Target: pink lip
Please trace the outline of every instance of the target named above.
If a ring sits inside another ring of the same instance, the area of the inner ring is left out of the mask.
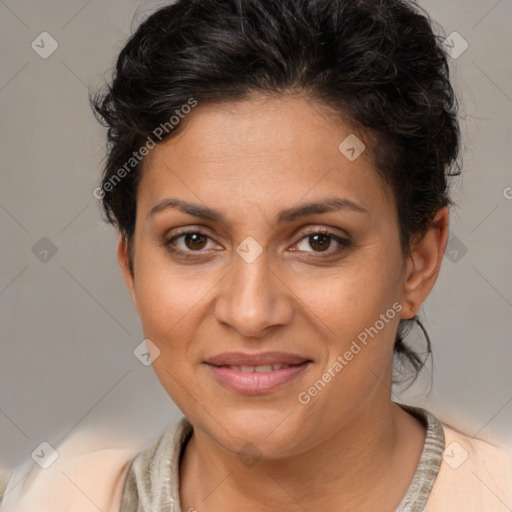
[[[310,365],[309,361],[301,364],[275,370],[268,372],[244,372],[233,369],[226,366],[215,366],[207,364],[208,367],[219,381],[228,387],[236,391],[247,394],[259,394],[269,392],[292,381],[304,370]]]

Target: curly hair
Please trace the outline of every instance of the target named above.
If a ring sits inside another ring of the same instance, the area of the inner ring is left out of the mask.
[[[414,240],[425,234],[438,209],[454,204],[448,193],[448,177],[459,174],[460,131],[457,117],[458,103],[450,82],[448,61],[440,35],[436,35],[430,18],[416,3],[403,0],[179,0],[153,13],[140,25],[119,54],[112,80],[106,90],[90,97],[95,115],[108,129],[107,159],[99,192],[106,221],[116,226],[128,244],[132,272],[137,189],[143,169],[143,158],[132,158],[154,135],[156,127],[169,124],[169,118],[193,100],[200,103],[245,100],[253,93],[276,94],[297,93],[326,105],[372,139],[372,152],[376,170],[391,188],[398,212],[401,247],[405,258],[409,254]],[[427,353],[431,353],[430,338],[416,315],[413,319],[400,321],[394,347],[398,360],[413,367],[417,376],[425,361],[403,341],[411,322],[418,323],[427,339]],[[174,136],[186,127],[186,120],[159,137],[159,142]],[[127,169],[126,162],[132,160],[132,169]]]

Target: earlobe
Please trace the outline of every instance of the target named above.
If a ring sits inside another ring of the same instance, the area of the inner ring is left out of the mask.
[[[118,240],[118,244],[117,253],[118,261],[123,277],[126,287],[127,287],[132,299],[132,301],[137,311],[138,311],[138,307],[136,295],[135,291],[134,278],[130,268],[127,240],[120,233]]]
[[[404,285],[404,303],[406,304],[404,308],[404,318],[413,318],[417,313],[422,304],[428,296],[434,285],[438,277],[448,238],[449,217],[447,208],[442,208],[436,214],[426,234],[413,244],[409,258],[407,262],[406,277]]]

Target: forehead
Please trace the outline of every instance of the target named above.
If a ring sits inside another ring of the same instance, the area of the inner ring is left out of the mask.
[[[213,162],[217,159],[228,161],[237,160],[242,156],[246,158],[256,157],[271,160],[278,157],[281,152],[287,153],[287,158],[306,152],[317,158],[327,152],[326,156],[338,153],[339,138],[353,132],[348,124],[344,123],[340,116],[335,118],[332,111],[319,103],[299,95],[260,95],[254,94],[247,100],[199,104],[184,120],[185,127],[177,137],[171,138],[159,146],[160,150],[178,151],[184,153],[193,147],[196,151],[187,157]],[[236,141],[236,145],[231,144]]]
[[[355,161],[347,158],[345,141],[363,141],[364,137],[356,133],[349,124],[320,104],[299,96],[279,96],[269,97],[257,96],[244,101],[200,104],[185,118],[182,128],[177,135],[158,145],[146,158],[138,196],[139,207],[146,210],[169,195],[184,195],[186,199],[216,206],[227,200],[257,200],[264,208],[276,202],[295,202],[302,198],[309,199],[338,191],[342,195],[357,202],[372,205],[380,204],[383,209],[393,207],[390,191],[374,168],[369,141],[365,140],[366,148]]]

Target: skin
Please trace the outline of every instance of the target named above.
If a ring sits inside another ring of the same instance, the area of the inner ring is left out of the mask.
[[[130,274],[126,243],[119,237],[118,254],[120,266],[146,335],[161,352],[152,365],[163,387],[195,428],[180,465],[181,510],[216,511],[324,510],[393,511],[407,490],[416,468],[425,438],[424,425],[391,401],[393,345],[400,318],[413,318],[437,279],[448,236],[448,211],[444,208],[437,213],[426,236],[416,241],[408,259],[401,254],[397,212],[390,188],[379,177],[372,161],[370,142],[361,156],[351,163],[337,148],[354,130],[340,118],[334,119],[323,106],[299,96],[285,95],[195,107],[180,134],[156,147],[146,159],[137,199],[137,213],[134,240],[134,275]],[[214,378],[203,360],[225,351],[263,352],[269,349],[295,353],[313,361],[294,381],[266,394],[249,396],[229,389]],[[308,390],[365,329],[373,324],[397,301],[403,308],[306,406],[298,402],[298,393]],[[279,225],[274,221],[280,211],[301,203],[333,197],[348,198],[366,210],[365,214],[351,210],[317,213]],[[147,217],[154,205],[169,196],[213,208],[224,216],[224,222],[206,220],[169,208]],[[200,229],[208,238],[174,240],[174,247],[193,254],[191,260],[171,254],[164,244],[182,227]],[[250,235],[264,250],[256,260],[248,264],[235,250]],[[352,242],[337,255],[332,254],[340,245],[334,238],[313,241],[309,232],[323,228]],[[248,443],[257,448],[258,461],[249,468],[236,455]]]

